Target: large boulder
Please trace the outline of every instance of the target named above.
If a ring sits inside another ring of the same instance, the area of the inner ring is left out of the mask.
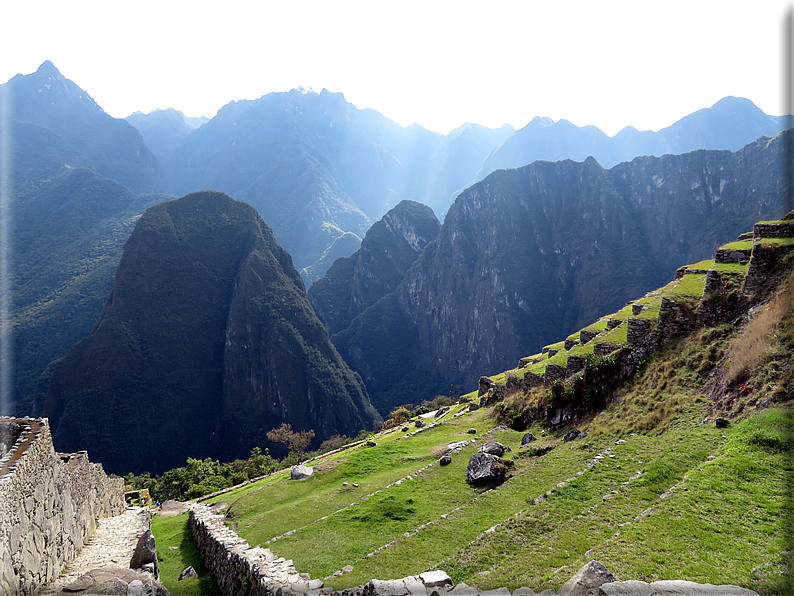
[[[294,480],[300,480],[311,477],[313,475],[314,469],[313,467],[302,465],[299,464],[291,467],[290,471],[291,479]]]
[[[495,441],[488,441],[477,450],[481,453],[487,453],[498,457],[502,457],[506,451],[509,451],[510,449],[504,445]]]
[[[503,482],[505,478],[506,468],[504,461],[499,457],[488,453],[478,452],[472,456],[467,466],[466,472],[468,481],[474,484],[499,483]]]
[[[154,565],[146,569],[153,569],[153,575],[155,579],[159,579],[159,566],[154,535],[152,534],[151,530],[146,530],[139,538],[130,562],[130,569],[143,569],[147,565]]]
[[[126,596],[131,592],[143,593],[148,596],[171,596],[169,591],[160,583],[147,574],[115,565],[109,565],[101,568],[93,569],[78,577],[75,581],[64,587],[57,593],[58,595],[85,596],[98,594]]]
[[[522,437],[521,442],[522,446],[526,446],[527,445],[533,441],[537,440],[537,438],[533,433],[529,432],[526,432]]]

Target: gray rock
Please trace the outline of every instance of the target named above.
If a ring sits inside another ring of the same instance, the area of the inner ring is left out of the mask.
[[[522,436],[521,443],[522,445],[526,445],[532,442],[533,441],[537,440],[537,438],[533,433],[529,432]]]
[[[449,576],[443,570],[435,570],[419,574],[419,578],[427,588],[434,588],[444,586],[452,586],[452,582]]]
[[[590,561],[576,572],[559,590],[558,596],[599,596],[599,589],[602,584],[616,581],[614,577],[607,569],[604,565],[597,561]]]
[[[556,596],[556,592],[552,589],[546,589],[541,592],[538,596]]]
[[[479,448],[477,452],[490,454],[499,457],[503,456],[505,452],[509,450],[509,448],[500,443],[493,441],[488,441]]]
[[[649,584],[643,581],[632,580],[620,582],[606,583],[599,587],[599,596],[758,596],[758,593],[752,590],[732,585],[699,584],[694,582],[682,580],[668,580],[656,581]]]
[[[467,431],[467,434],[476,434],[477,430],[473,428],[469,428]]]
[[[480,407],[480,405],[478,403],[474,402],[470,402],[468,406],[468,411],[475,411],[479,409]]]
[[[370,440],[366,442],[367,447],[376,447],[377,445],[377,443],[371,440]]]
[[[512,596],[536,596],[536,593],[531,588],[525,587],[520,587],[513,591]]]
[[[564,438],[564,442],[569,442],[577,439],[580,437],[581,433],[577,428],[571,428],[566,434]]]
[[[725,419],[726,418],[718,417],[720,418],[716,418],[715,423],[717,428],[725,428],[729,426],[729,420]]]
[[[485,590],[480,592],[480,596],[511,596],[510,592],[506,587],[501,587],[491,590]]]
[[[425,424],[421,419],[417,419],[414,423],[415,427],[420,428],[424,427],[425,425]]]
[[[500,483],[504,481],[505,477],[506,466],[501,458],[487,453],[479,452],[472,456],[467,466],[466,472],[468,481],[474,484],[482,484],[492,482]]]
[[[485,393],[495,385],[495,382],[490,377],[482,376],[479,380],[478,397],[482,397]]]
[[[439,408],[436,412],[433,419],[438,419],[442,417],[448,412],[450,408],[446,406]]]
[[[181,572],[178,581],[182,581],[189,578],[197,578],[198,575],[193,566],[189,566]]]
[[[315,468],[300,464],[291,467],[290,471],[291,479],[294,480],[300,480],[308,478],[312,476]]]
[[[452,457],[448,454],[443,455],[439,460],[439,464],[443,466],[449,465],[452,461]]]
[[[145,531],[140,537],[133,553],[130,563],[130,569],[140,569],[145,565],[151,563],[155,566],[153,576],[156,580],[159,576],[159,567],[156,549],[155,539],[150,529]]]

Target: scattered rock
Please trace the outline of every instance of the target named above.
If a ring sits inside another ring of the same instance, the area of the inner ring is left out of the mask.
[[[715,423],[717,428],[725,428],[729,426],[729,420],[725,419],[726,418],[718,417],[720,418],[716,418]]]
[[[487,453],[499,457],[503,456],[506,451],[509,451],[509,448],[500,443],[493,441],[488,441],[477,450],[481,453]]]
[[[599,596],[599,589],[603,584],[615,581],[615,577],[607,569],[604,565],[597,561],[590,561],[576,572],[560,589],[557,596]]]
[[[127,596],[131,594],[140,594],[144,596],[170,596],[170,592],[161,584],[150,576],[132,569],[127,569],[117,565],[109,565],[104,567],[93,569],[79,577],[74,581],[60,590],[59,594],[69,594],[73,596],[84,595],[110,595]]]
[[[291,479],[294,480],[300,480],[308,478],[313,475],[314,469],[311,467],[300,464],[291,467],[290,471]]]
[[[422,420],[418,419],[414,422],[415,427],[417,428],[421,428],[425,426],[425,424]]]
[[[448,454],[443,455],[439,460],[439,464],[443,466],[449,465],[452,461],[452,457]]]
[[[467,434],[475,434],[477,433],[476,429],[472,428],[470,428],[467,430]]]
[[[522,436],[521,442],[522,446],[527,445],[533,441],[537,440],[537,438],[533,433],[529,432]]]
[[[376,447],[377,445],[376,441],[368,440],[366,444],[367,447]]]
[[[480,405],[478,403],[474,402],[470,402],[468,406],[468,410],[471,411],[475,411],[479,409],[480,407]]]
[[[574,427],[569,430],[566,434],[564,438],[564,442],[569,442],[578,439],[582,433],[578,429]]]
[[[182,581],[189,578],[197,578],[198,575],[193,566],[189,566],[181,572],[178,581]]]
[[[145,565],[150,563],[154,565],[154,573],[153,575],[156,580],[159,576],[159,568],[155,540],[151,530],[147,530],[140,536],[130,561],[130,569],[140,569]]]
[[[471,457],[466,469],[467,479],[474,484],[480,484],[492,482],[500,483],[504,481],[505,477],[506,466],[500,457],[482,452],[478,452]]]
[[[433,419],[438,419],[442,417],[448,412],[450,408],[446,406],[439,408],[436,412]]]
[[[486,393],[496,384],[490,377],[482,376],[479,380],[478,397],[482,397]]]

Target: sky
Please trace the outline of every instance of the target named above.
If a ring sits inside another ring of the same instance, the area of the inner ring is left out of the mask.
[[[784,111],[781,82],[783,14],[792,7],[792,1],[581,1],[478,0],[327,1],[188,1],[0,0],[0,82],[35,71],[42,62],[50,59],[63,74],[89,93],[106,112],[116,117],[173,106],[189,116],[213,116],[226,103],[303,86],[340,92],[358,108],[371,108],[404,125],[415,123],[444,134],[468,121],[496,128],[506,122],[519,129],[536,116],[567,119],[580,126],[593,124],[611,136],[627,125],[655,131],[728,95],[747,97],[768,114],[779,115]]]

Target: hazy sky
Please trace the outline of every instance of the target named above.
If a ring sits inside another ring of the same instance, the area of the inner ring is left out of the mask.
[[[134,112],[175,106],[189,116],[212,116],[227,102],[303,86],[340,92],[358,108],[372,108],[405,125],[415,122],[443,134],[467,121],[495,127],[507,122],[519,129],[535,116],[565,118],[579,125],[594,124],[611,135],[627,125],[656,130],[727,95],[747,97],[767,113],[781,115],[782,20],[792,2],[772,1],[552,1],[341,1],[283,0],[279,2],[226,0],[221,2],[70,0],[0,0],[0,81],[35,71],[44,60],[50,59],[62,72],[89,93],[111,115],[122,118]]]

